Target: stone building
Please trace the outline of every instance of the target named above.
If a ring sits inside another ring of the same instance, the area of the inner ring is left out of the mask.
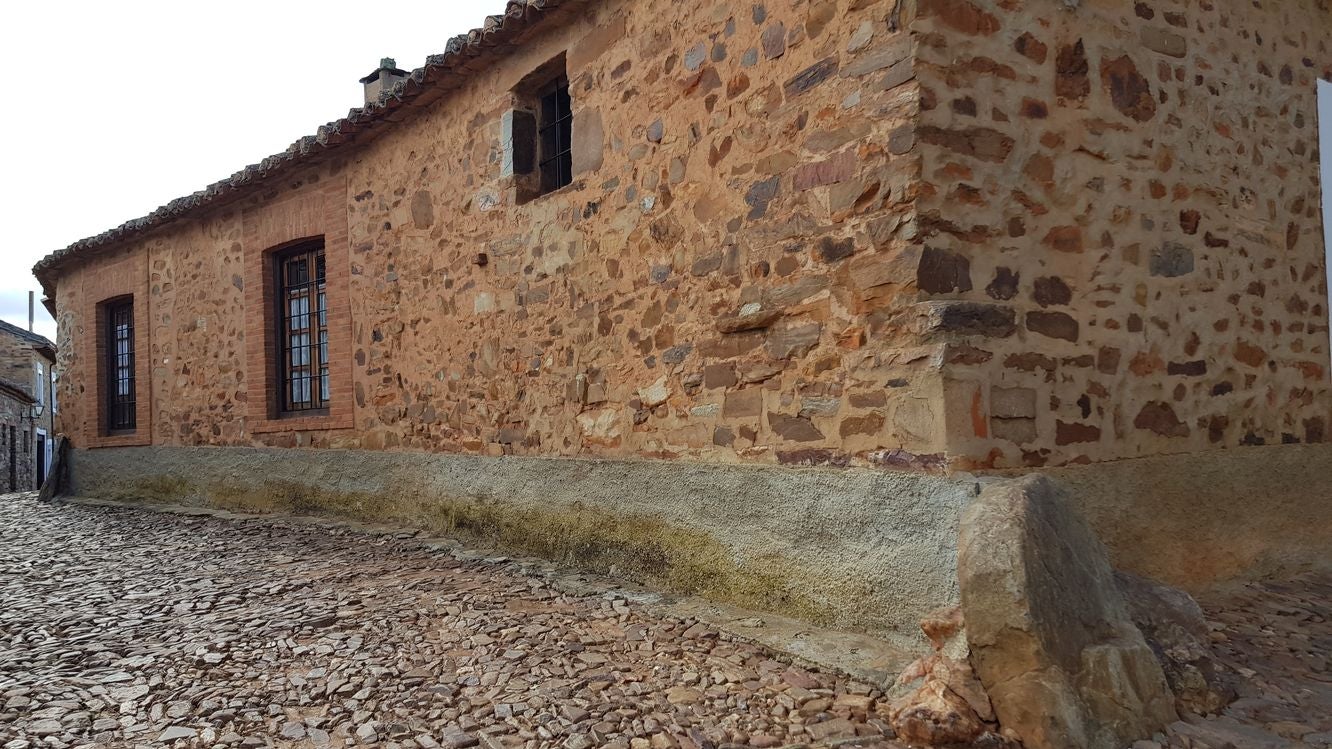
[[[55,431],[55,366],[56,353],[55,346],[49,339],[0,320],[0,490],[11,492],[37,490],[45,479],[52,456]]]
[[[36,268],[60,323],[61,428],[71,439],[75,490],[407,521],[835,626],[912,640],[922,613],[957,599],[955,530],[984,473],[1044,469],[1070,485],[1120,567],[1194,587],[1324,556],[1332,537],[1328,309],[1319,169],[1318,81],[1332,79],[1332,14],[1327,0],[1251,3],[1091,0],[540,0],[516,2],[409,75],[386,61],[365,79],[369,102],[270,158],[143,217],[49,255]]]

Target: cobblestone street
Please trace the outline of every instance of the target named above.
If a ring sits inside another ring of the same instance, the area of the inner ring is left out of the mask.
[[[82,505],[41,506],[29,495],[0,497],[0,748],[137,745],[466,747],[607,746],[644,748],[850,744],[897,748],[886,721],[887,699],[868,686],[786,665],[758,646],[731,641],[702,624],[653,614],[625,597],[566,593],[512,561],[432,549],[410,533],[366,533],[283,520],[231,520]],[[1292,584],[1254,585],[1204,601],[1220,661],[1242,677],[1239,700],[1218,716],[1181,723],[1141,746],[1203,749],[1332,746],[1332,687],[1327,664],[1332,645],[1332,580],[1311,576]]]
[[[877,691],[777,662],[756,646],[728,641],[700,624],[654,617],[623,598],[564,595],[509,563],[462,559],[424,547],[407,534],[375,536],[281,521],[233,521],[79,505],[45,506],[28,497],[0,497],[0,747],[125,746],[160,743],[242,746],[548,746],[697,747],[737,743],[760,747],[884,734]]]

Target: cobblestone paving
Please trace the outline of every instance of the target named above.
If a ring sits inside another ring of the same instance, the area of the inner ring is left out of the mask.
[[[1328,670],[1332,656],[1332,575],[1312,574],[1291,581],[1254,584],[1227,593],[1203,598],[1201,603],[1212,627],[1214,651],[1220,662],[1238,675],[1237,690],[1240,697],[1218,715],[1176,723],[1159,741],[1143,742],[1135,749],[1155,749],[1161,745],[1198,749],[1276,749],[1282,747],[1332,747],[1332,671]]]
[[[694,621],[655,616],[624,597],[572,595],[510,562],[474,559],[428,548],[410,534],[369,534],[279,520],[235,521],[81,505],[44,506],[28,495],[0,496],[0,749],[89,746],[499,747],[698,749],[727,746],[846,745],[901,749],[885,720],[887,699],[870,687],[785,664],[757,646],[736,642]],[[1324,575],[1244,587],[1203,601],[1220,661],[1241,676],[1240,699],[1219,715],[1182,721],[1136,749],[1234,749],[1332,746],[1332,577]]]
[[[692,622],[654,617],[626,599],[566,595],[509,564],[463,559],[425,548],[408,534],[370,535],[281,521],[233,521],[80,505],[44,506],[29,496],[0,497],[0,748],[140,745],[464,747],[694,747],[848,742],[889,748],[878,691],[782,663],[758,647],[732,641]]]

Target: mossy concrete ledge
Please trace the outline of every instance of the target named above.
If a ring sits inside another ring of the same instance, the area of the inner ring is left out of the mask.
[[[241,511],[315,514],[365,522],[397,523],[558,561],[567,565],[722,602],[799,618],[820,626],[866,633],[906,645],[922,645],[919,622],[926,613],[958,602],[957,537],[959,515],[979,490],[972,478],[867,470],[827,470],[669,462],[490,457],[364,451],[201,447],[138,447],[71,451],[69,492],[78,496],[126,501],[179,503]]]

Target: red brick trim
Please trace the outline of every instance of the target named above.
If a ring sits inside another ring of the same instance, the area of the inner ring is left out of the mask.
[[[118,257],[99,261],[96,270],[83,275],[83,301],[80,316],[87,326],[77,338],[78,355],[94,381],[88,389],[94,399],[93,407],[85,412],[81,430],[84,446],[92,448],[152,445],[152,351],[146,250],[138,249],[126,252]],[[126,298],[133,299],[135,335],[135,365],[136,429],[132,434],[108,434],[107,390],[106,303]]]
[[[347,429],[354,427],[351,350],[350,257],[346,210],[346,179],[339,177],[309,187],[282,201],[245,210],[243,221],[246,379],[248,384],[247,430],[253,434],[300,431]],[[323,236],[328,306],[330,400],[328,415],[280,419],[278,412],[277,350],[274,257],[278,252],[297,243]]]

